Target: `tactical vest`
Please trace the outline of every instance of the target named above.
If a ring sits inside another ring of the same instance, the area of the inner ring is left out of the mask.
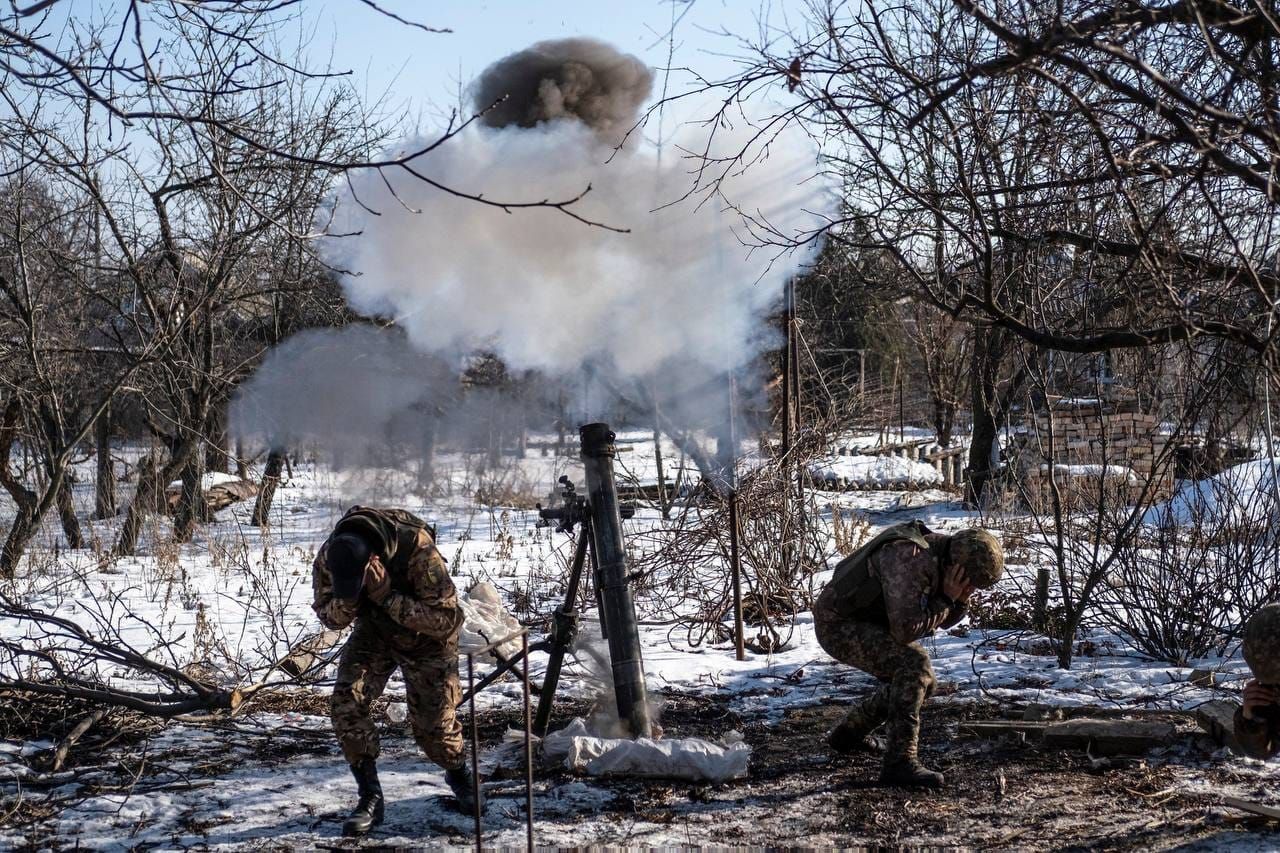
[[[886,545],[900,541],[908,541],[926,550],[932,551],[926,537],[932,532],[919,520],[889,527],[843,559],[837,564],[828,587],[833,590],[834,607],[838,615],[847,617],[871,614],[884,617],[883,590],[879,579],[871,575],[869,563],[871,557]]]

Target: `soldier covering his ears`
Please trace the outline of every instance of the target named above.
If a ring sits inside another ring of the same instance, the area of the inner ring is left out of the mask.
[[[1242,648],[1244,657],[1254,676],[1243,691],[1243,705],[1236,710],[1234,724],[1235,737],[1242,750],[1251,757],[1265,759],[1280,754],[1280,603],[1271,603],[1260,608],[1246,623]]]
[[[369,711],[397,667],[403,672],[413,736],[424,753],[446,771],[446,779],[464,814],[475,810],[472,769],[466,764],[462,731],[454,711],[461,697],[457,663],[458,641],[463,619],[453,584],[427,524],[406,511],[355,506],[344,515],[318,553],[313,566],[313,607],[324,626],[338,631],[354,622],[354,628],[342,651],[330,707],[334,729],[357,784],[359,802],[342,828],[345,836],[364,834],[383,820],[384,802],[376,767],[380,743]]]
[[[891,526],[840,562],[814,606],[815,633],[821,646],[837,660],[865,671],[885,683],[853,708],[845,720],[830,733],[829,743],[836,752],[877,751],[883,746],[871,733],[882,724],[888,724],[881,782],[920,787],[941,787],[944,776],[923,766],[917,757],[921,707],[936,686],[928,655],[917,640],[962,620],[973,588],[993,586],[1003,573],[1003,554],[999,543],[987,530],[971,529],[948,535],[933,533],[920,521]]]

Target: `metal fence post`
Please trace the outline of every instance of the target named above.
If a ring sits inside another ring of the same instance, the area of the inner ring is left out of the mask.
[[[530,694],[528,629],[522,626],[518,632],[491,642],[479,649],[473,649],[466,653],[468,676],[468,700],[471,718],[470,722],[473,777],[473,795],[477,806],[474,813],[475,829],[475,847],[478,852],[483,850],[482,813],[480,807],[481,778],[479,760],[478,721],[475,700],[476,696],[474,666],[476,655],[485,655],[518,638],[522,646],[522,682],[525,766],[526,840],[529,851],[534,849],[533,782],[532,735],[532,708]]]

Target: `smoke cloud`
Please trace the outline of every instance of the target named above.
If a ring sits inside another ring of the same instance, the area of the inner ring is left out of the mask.
[[[769,340],[763,317],[777,303],[784,281],[809,258],[808,251],[779,253],[776,242],[805,237],[824,222],[832,197],[814,176],[816,152],[808,139],[788,129],[761,129],[748,123],[682,126],[659,152],[653,145],[618,153],[580,121],[561,118],[530,127],[474,128],[412,163],[414,172],[488,199],[563,200],[591,191],[569,209],[580,217],[628,232],[591,226],[551,209],[506,210],[440,192],[411,174],[359,176],[337,206],[337,230],[360,236],[332,241],[337,264],[357,272],[342,281],[347,298],[356,311],[395,318],[419,349],[438,352],[492,349],[511,367],[565,375],[589,363],[598,374],[629,380],[702,373],[708,378],[748,363]],[[506,75],[526,65],[511,59],[498,63]]]
[[[618,388],[637,404],[652,398],[679,428],[723,428],[729,406],[725,371],[740,370],[739,406],[764,386],[748,372],[776,340],[764,317],[778,305],[784,282],[809,260],[817,243],[786,252],[780,245],[809,237],[826,222],[835,197],[816,175],[816,150],[808,138],[760,120],[681,125],[658,145],[637,136],[636,144],[618,151],[615,137],[632,126],[651,86],[651,73],[637,60],[589,38],[541,43],[494,64],[474,89],[477,102],[510,94],[485,120],[411,163],[412,171],[357,174],[334,201],[334,233],[325,250],[337,267],[354,271],[341,281],[349,303],[358,313],[392,319],[400,334],[361,328],[301,334],[276,350],[238,396],[234,416],[239,431],[293,446],[301,440],[328,446],[373,446],[397,439],[402,422],[419,431],[424,406],[448,420],[472,402],[458,390],[457,374],[467,352],[492,351],[514,372],[533,370],[567,383],[569,415],[582,423],[616,411]],[[506,209],[440,192],[418,176],[494,201],[581,200],[568,207],[578,219],[550,208]],[[520,402],[527,423],[550,421],[531,417],[529,399]]]
[[[236,434],[261,436],[271,446],[294,447],[304,442],[318,442],[335,455],[349,455],[351,464],[367,462],[364,451],[373,446],[422,441],[422,422],[442,402],[433,398],[430,388],[449,387],[449,371],[441,361],[409,346],[403,334],[363,324],[341,328],[302,331],[271,351],[251,378],[241,385],[230,409],[230,427]]]
[[[604,139],[617,143],[635,123],[640,109],[652,90],[653,74],[638,58],[620,52],[606,43],[588,38],[571,38],[540,42],[493,64],[482,74],[473,91],[476,110],[484,113],[482,120],[488,126],[498,128],[513,126],[528,128],[554,119],[573,118],[593,129]]]

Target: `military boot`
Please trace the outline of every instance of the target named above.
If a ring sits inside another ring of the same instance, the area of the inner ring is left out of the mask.
[[[363,835],[382,822],[384,815],[384,799],[377,773],[375,759],[366,758],[351,766],[352,772],[357,782],[359,799],[357,805],[343,825],[343,837],[353,837]]]
[[[887,722],[888,738],[887,749],[880,776],[880,783],[899,786],[940,789],[945,781],[942,774],[924,767],[918,759],[919,727],[919,717],[917,713],[910,713],[890,717]]]
[[[856,752],[885,752],[886,742],[884,738],[872,734],[885,720],[888,714],[888,697],[886,688],[881,687],[852,708],[844,721],[828,733],[827,741],[833,751],[844,754]]]
[[[472,770],[465,761],[457,768],[446,770],[445,779],[454,794],[458,804],[458,812],[467,815],[474,815],[477,808],[476,792],[479,791],[479,810],[482,815],[485,811],[486,803],[482,787],[478,786]]]
[[[830,731],[827,738],[828,744],[833,751],[842,754],[847,754],[859,752],[868,753],[884,753],[886,746],[884,738],[869,733],[864,729],[845,721]]]
[[[943,787],[945,778],[942,773],[928,769],[915,756],[907,757],[898,756],[894,757],[886,757],[880,776],[880,782],[889,785],[936,789]]]

